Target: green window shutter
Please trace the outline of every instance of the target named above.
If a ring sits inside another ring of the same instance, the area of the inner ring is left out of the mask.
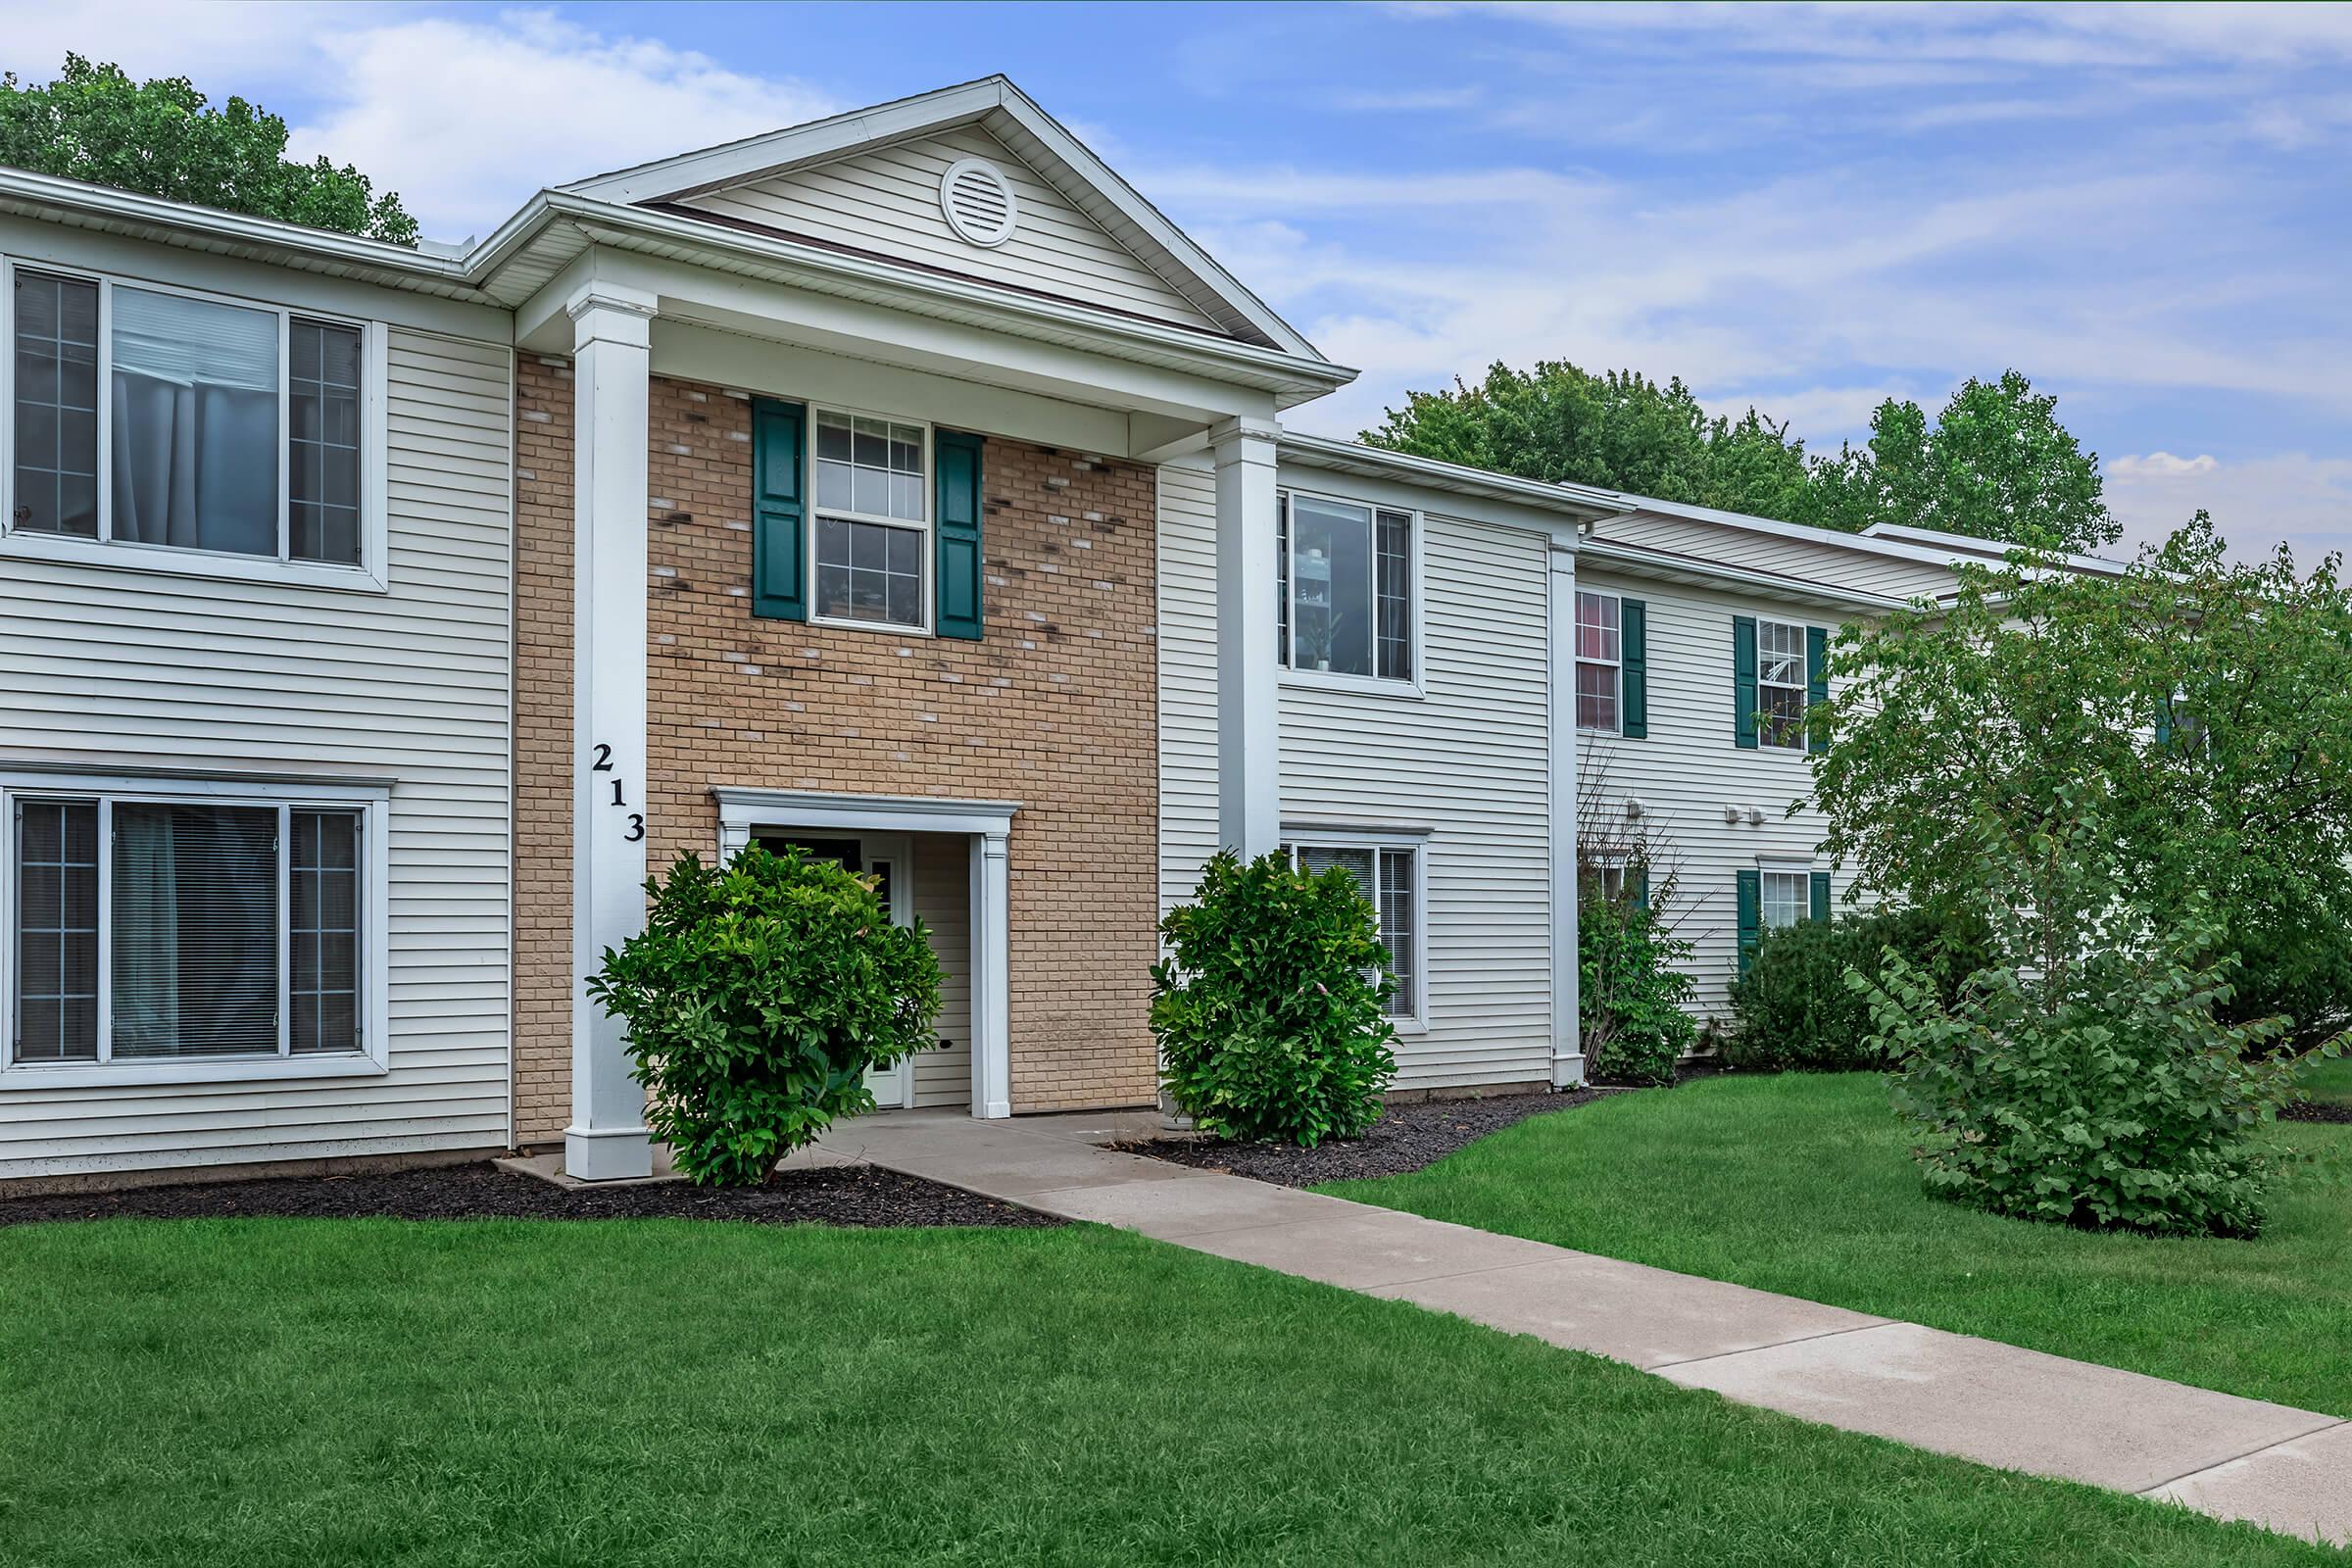
[[[982,637],[983,560],[982,555],[982,436],[939,429],[933,437],[937,469],[937,595],[935,630],[940,637],[977,640]]]
[[[1646,865],[1636,870],[1634,886],[1634,904],[1637,908],[1646,910],[1649,906],[1650,889]]]
[[[1760,900],[1760,870],[1749,868],[1736,870],[1738,924],[1738,971],[1743,975],[1747,972],[1760,935],[1761,920]]]
[[[2174,699],[2168,697],[2160,700],[2157,706],[2154,723],[2154,743],[2159,750],[2170,746],[2176,726]]]
[[[758,398],[753,405],[754,575],[753,614],[761,618],[808,619],[807,580],[806,413],[804,407]]]
[[[1831,876],[1829,872],[1812,872],[1810,876],[1810,915],[1813,920],[1826,923],[1832,919],[1832,899]]]
[[[1757,726],[1758,695],[1757,632],[1755,618],[1748,616],[1735,616],[1733,620],[1736,742],[1740,749],[1756,749],[1758,745]]]
[[[1806,650],[1808,692],[1808,704],[1814,706],[1826,705],[1829,697],[1827,670],[1827,653],[1828,633],[1827,628],[1808,626],[1806,630]],[[1808,749],[1816,753],[1827,752],[1827,738],[1809,730]]]
[[[1621,734],[1624,738],[1646,739],[1646,685],[1645,604],[1642,601],[1627,598],[1621,600]]]

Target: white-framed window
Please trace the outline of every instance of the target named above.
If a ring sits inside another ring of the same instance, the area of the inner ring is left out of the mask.
[[[1388,952],[1396,985],[1387,1006],[1392,1019],[1415,1024],[1423,1020],[1423,911],[1420,846],[1391,841],[1348,842],[1320,836],[1282,846],[1298,867],[1315,874],[1338,866],[1352,875],[1377,912],[1380,941]]]
[[[1580,589],[1576,595],[1576,721],[1579,729],[1609,734],[1622,732],[1622,601],[1619,595]]]
[[[921,422],[812,406],[810,413],[814,493],[809,559],[814,564],[812,618],[820,622],[928,632],[931,618],[932,451],[930,426]]]
[[[1613,903],[1621,902],[1628,892],[1632,871],[1630,856],[1623,852],[1603,852],[1584,866],[1584,874],[1589,880],[1589,885],[1606,901]]]
[[[379,323],[67,269],[9,261],[0,294],[7,349],[0,356],[8,416],[0,424],[7,505],[0,528],[11,554],[231,577],[284,577],[329,587],[381,588],[384,563],[384,335]]]
[[[1765,865],[1759,869],[1759,919],[1765,929],[1792,926],[1809,917],[1811,910],[1811,874],[1809,868],[1781,868]]]
[[[1806,745],[1805,716],[1808,700],[1806,628],[1802,624],[1757,619],[1757,659],[1758,743],[1765,748],[1803,751]]]
[[[1288,490],[1277,495],[1278,654],[1286,669],[1315,678],[1410,684],[1417,680],[1415,611],[1420,516],[1410,512]]]
[[[198,781],[24,774],[0,780],[0,995],[9,1032],[0,1082],[23,1086],[302,1076],[381,1070],[384,1057],[384,791],[325,785],[246,786]]]

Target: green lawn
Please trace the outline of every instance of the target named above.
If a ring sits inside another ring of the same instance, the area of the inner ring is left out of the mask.
[[[1998,1473],[1726,1404],[1616,1366],[1438,1316],[1098,1230],[855,1233],[701,1223],[320,1222],[252,1220],[43,1226],[0,1231],[0,1560],[18,1565],[475,1565],[1018,1563],[2200,1564],[2341,1561],[2332,1552],[2128,1498]]]
[[[2302,1091],[2307,1100],[2317,1102],[2352,1105],[2352,1056],[2340,1056],[2330,1059],[2314,1057],[2306,1062],[2300,1073]]]
[[[1326,1189],[1351,1199],[2313,1409],[2352,1416],[2352,1127],[2282,1124],[2283,1138],[2311,1156],[2276,1189],[2268,1227],[2257,1241],[2158,1240],[2094,1234],[1990,1216],[1925,1196],[1878,1074],[1702,1079],[1674,1090],[1627,1096],[1523,1123],[1414,1175]]]

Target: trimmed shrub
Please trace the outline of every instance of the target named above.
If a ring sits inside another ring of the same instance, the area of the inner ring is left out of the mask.
[[[940,969],[922,928],[893,926],[870,879],[794,848],[780,858],[754,844],[717,870],[683,853],[664,881],[650,878],[648,929],[607,955],[588,991],[624,1024],[634,1076],[648,1090],[647,1126],[671,1147],[678,1170],[699,1184],[755,1185],[765,1180],[779,1159],[818,1137],[834,1119],[872,1108],[864,1075],[929,1046],[939,1004]]]
[[[1155,966],[1152,1025],[1160,1050],[1164,1088],[1175,1104],[1204,1133],[1241,1140],[1284,1142],[1311,1148],[1328,1139],[1356,1137],[1377,1118],[1394,1069],[1394,1029],[1384,1005],[1395,985],[1377,929],[1377,913],[1353,877],[1341,867],[1310,875],[1277,853],[1245,864],[1228,852],[1211,859],[1190,904],[1170,910],[1159,925],[1169,956]]]
[[[1931,979],[1939,998],[1951,1003],[1968,977],[1992,962],[1989,929],[1980,917],[1910,908],[1840,917],[1833,922],[1806,920],[1763,932],[1745,972],[1735,979],[1728,993],[1735,1023],[1723,1042],[1726,1065],[1748,1071],[1870,1069],[1886,1065],[1867,999],[1846,984],[1849,968],[1878,980],[1889,949]]]
[[[1672,1085],[1678,1061],[1690,1051],[1697,1037],[1697,1023],[1685,1009],[1695,990],[1690,976],[1675,965],[1689,956],[1693,944],[1671,933],[1661,915],[1671,883],[1649,902],[1592,896],[1597,890],[1590,885],[1579,905],[1580,1020],[1588,1079],[1608,1083]]]
[[[2160,925],[2122,870],[2091,800],[2083,796],[2064,832],[2037,835],[2021,858],[1985,833],[1983,872],[1999,963],[1977,973],[1948,1004],[1932,976],[1897,954],[1888,956],[1881,981],[1855,971],[1847,983],[1869,1001],[1882,1040],[1895,1059],[1894,1103],[1920,1125],[1919,1158],[1928,1190],[2001,1214],[2085,1227],[2184,1235],[2252,1235],[2262,1223],[2265,1185],[2279,1152],[2256,1134],[2294,1094],[2296,1062],[2273,1050],[2288,1028],[2283,1018],[2223,1022],[2231,996],[2223,923],[2200,895],[2174,924]]]

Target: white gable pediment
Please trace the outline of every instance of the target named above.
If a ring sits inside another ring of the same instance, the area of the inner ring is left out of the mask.
[[[567,194],[685,214],[1232,338],[1318,362],[1319,352],[1002,75],[588,179],[564,187]],[[984,164],[961,225],[952,222],[941,202],[941,180],[953,168]],[[1000,174],[1014,220],[1008,233],[996,234],[988,171]]]
[[[967,126],[874,147],[843,158],[696,194],[667,205],[805,239],[1163,321],[1213,331],[1219,323],[983,129]],[[952,220],[943,182],[953,170],[959,175],[956,196],[971,239]],[[990,201],[991,172],[1001,180],[1006,207],[1000,218]]]

